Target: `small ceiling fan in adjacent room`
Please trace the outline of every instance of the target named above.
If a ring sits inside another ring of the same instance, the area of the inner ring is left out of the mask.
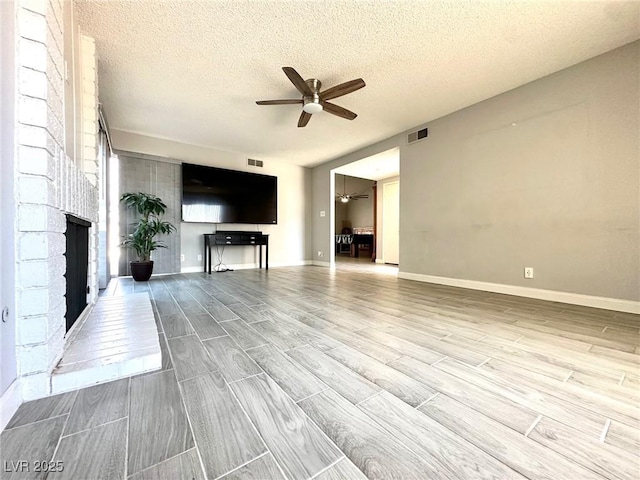
[[[327,101],[353,92],[364,87],[366,85],[363,79],[360,78],[343,83],[320,92],[321,86],[321,82],[316,79],[304,80],[293,67],[283,67],[283,71],[302,95],[301,99],[268,100],[255,102],[259,105],[280,105],[299,104],[303,105],[301,114],[298,123],[298,127],[305,127],[309,121],[313,113],[318,113],[324,111],[349,120],[355,119],[358,116],[353,112]]]
[[[347,203],[352,200],[364,199],[369,198],[369,194],[361,194],[355,193],[351,194],[347,194],[346,185],[346,177],[347,176],[343,175],[343,194],[336,194],[336,200],[343,203]]]

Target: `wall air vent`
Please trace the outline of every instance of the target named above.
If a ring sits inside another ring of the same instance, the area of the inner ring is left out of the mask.
[[[257,160],[248,158],[247,163],[250,166],[263,167],[263,161],[261,160]]]
[[[429,129],[425,128],[409,134],[408,135],[408,144],[410,144],[424,139],[428,137],[428,130]]]

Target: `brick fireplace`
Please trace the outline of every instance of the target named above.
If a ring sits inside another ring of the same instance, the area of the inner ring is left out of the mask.
[[[73,260],[85,270],[78,275],[84,276],[84,292],[89,285],[90,292],[71,315],[76,315],[97,298],[98,287],[97,268],[98,175],[97,148],[97,81],[95,47],[92,39],[80,34],[70,44],[68,37],[75,34],[69,24],[73,25],[72,3],[46,0],[16,0],[15,65],[17,80],[15,90],[16,115],[15,119],[16,145],[14,172],[16,218],[15,227],[16,251],[15,274],[16,299],[15,314],[17,374],[24,400],[42,397],[51,392],[51,373],[64,352],[65,345],[68,285],[72,274],[66,265],[70,254],[75,254],[67,244],[65,234],[70,232],[66,218],[72,218],[83,225],[86,249],[82,260]],[[68,82],[64,78],[65,68],[71,68]],[[75,98],[71,108],[65,98]],[[70,53],[65,50],[66,45],[73,45]]]

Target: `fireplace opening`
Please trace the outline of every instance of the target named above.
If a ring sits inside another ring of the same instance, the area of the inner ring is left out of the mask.
[[[68,214],[67,216],[67,227],[65,235],[66,239],[66,272],[65,276],[66,280],[66,331],[68,332],[79,317],[87,305],[87,301],[89,250],[89,230],[91,223]]]

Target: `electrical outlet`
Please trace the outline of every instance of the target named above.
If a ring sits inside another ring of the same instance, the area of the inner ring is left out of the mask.
[[[323,251],[319,251],[317,252],[318,254],[317,256],[320,258],[322,258],[324,255]]]
[[[326,215],[326,211],[322,210],[324,211],[320,211],[320,217],[325,217]]]
[[[180,257],[181,262],[184,262],[185,260],[185,255],[183,254],[181,254]]]
[[[524,278],[529,279],[533,279],[534,277],[534,269],[531,267],[525,267],[524,270]]]
[[[198,261],[202,261],[202,256],[200,253],[197,257]]]

